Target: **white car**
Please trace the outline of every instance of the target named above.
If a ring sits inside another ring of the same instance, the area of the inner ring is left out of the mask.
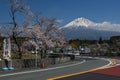
[[[81,55],[80,54],[80,51],[74,51],[74,55],[77,56]]]

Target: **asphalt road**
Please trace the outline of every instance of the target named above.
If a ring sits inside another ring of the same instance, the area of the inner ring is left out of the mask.
[[[80,72],[96,68],[100,67],[109,63],[110,62],[100,59],[92,59],[84,58],[80,58],[78,62],[76,63],[67,65],[59,66],[53,68],[41,69],[37,70],[33,70],[21,72],[12,73],[0,74],[0,80],[47,80],[49,78],[60,76],[61,76],[74,73],[79,72]]]

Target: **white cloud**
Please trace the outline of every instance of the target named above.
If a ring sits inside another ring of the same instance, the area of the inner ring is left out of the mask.
[[[61,19],[55,20],[59,23],[61,23],[65,20]]]
[[[118,32],[120,32],[120,24],[113,24],[109,22],[104,22],[100,23],[96,23],[96,26],[92,27],[98,30],[113,31]]]

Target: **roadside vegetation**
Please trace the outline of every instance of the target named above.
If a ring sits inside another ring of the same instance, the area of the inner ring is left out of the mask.
[[[74,42],[74,48],[78,50],[80,50],[80,47],[84,47],[82,48],[86,47],[90,48],[91,52],[88,54],[86,55],[97,56],[104,56],[109,57],[120,56],[120,36],[113,36],[108,40],[103,40],[101,36],[99,39],[100,40],[82,40],[78,39],[74,40],[69,40],[69,44],[73,44]]]

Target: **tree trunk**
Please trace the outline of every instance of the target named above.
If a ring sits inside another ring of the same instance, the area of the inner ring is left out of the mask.
[[[13,31],[13,36],[12,36],[14,41],[17,46],[18,50],[19,59],[22,59],[22,55],[19,43],[18,42],[16,37],[15,36],[14,32]]]

